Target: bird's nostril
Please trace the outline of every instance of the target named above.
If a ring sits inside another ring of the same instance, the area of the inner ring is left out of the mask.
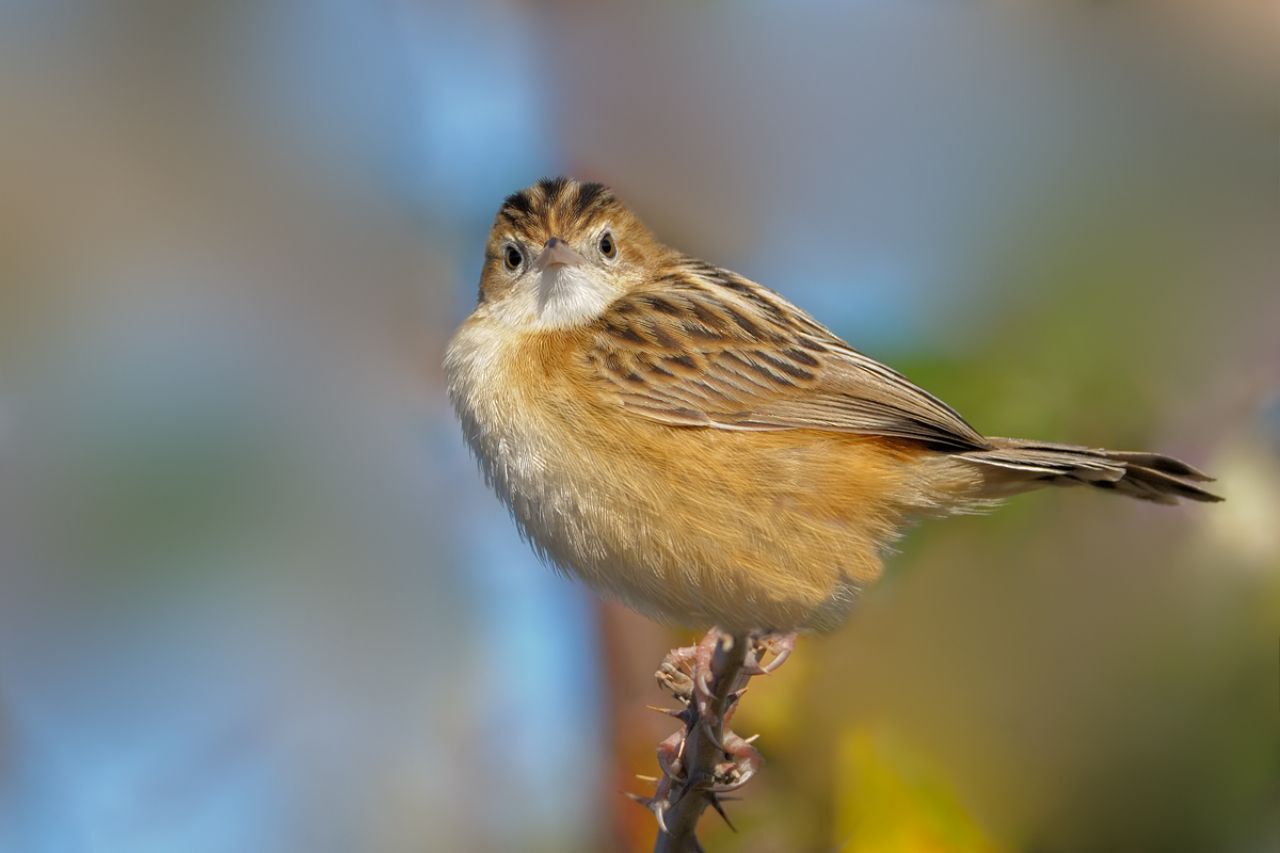
[[[549,249],[564,241],[562,241],[556,237],[550,237],[545,244],[545,248]]]

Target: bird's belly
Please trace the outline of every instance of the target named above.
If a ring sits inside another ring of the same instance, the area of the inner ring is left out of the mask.
[[[643,422],[626,435],[604,434],[580,423],[574,432],[511,434],[498,458],[511,460],[493,480],[523,532],[543,555],[596,588],[659,620],[701,627],[713,624],[729,629],[763,628],[781,630],[834,627],[847,612],[859,588],[878,576],[883,537],[859,520],[859,511],[841,502],[842,494],[820,494],[810,467],[813,452],[790,453],[785,447],[764,448],[743,434],[667,427]]]

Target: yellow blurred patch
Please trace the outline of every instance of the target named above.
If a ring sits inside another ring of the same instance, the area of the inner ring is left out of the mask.
[[[949,783],[900,737],[882,727],[863,726],[840,734],[835,785],[835,837],[844,853],[999,853],[1009,849],[989,837],[960,803]]]

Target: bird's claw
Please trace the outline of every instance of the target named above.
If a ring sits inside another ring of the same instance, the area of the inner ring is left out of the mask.
[[[694,679],[696,647],[691,646],[673,649],[667,655],[663,662],[655,673],[655,677],[660,687],[668,691],[680,701],[687,705],[691,702],[694,690]]]
[[[730,759],[716,766],[715,781],[708,789],[714,793],[725,793],[736,790],[744,785],[756,774],[763,762],[763,758],[757,750],[751,745],[755,738],[744,739],[728,731],[725,735],[725,753]]]
[[[686,743],[685,730],[678,730],[660,743],[657,750],[657,760],[666,779],[683,779],[683,771],[681,764]]]
[[[744,666],[744,671],[750,675],[768,675],[780,668],[786,661],[794,649],[796,633],[783,635],[771,634],[752,637],[752,647],[749,652],[747,662]],[[760,659],[765,654],[772,654],[773,658],[766,664],[761,664]]]

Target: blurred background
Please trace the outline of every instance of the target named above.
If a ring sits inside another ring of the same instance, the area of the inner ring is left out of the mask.
[[[848,626],[804,640],[786,669],[753,689],[737,728],[761,732],[766,771],[730,809],[740,833],[704,820],[709,849],[895,851],[1280,850],[1280,218],[1280,11],[1271,0],[1196,2],[702,2],[621,6],[584,2],[361,0],[5,0],[0,22],[0,849],[18,851],[344,851],[648,849],[654,821],[619,792],[637,790],[672,722],[643,710],[662,699],[650,676],[668,647],[693,639],[605,605],[537,563],[468,459],[441,385],[444,342],[473,305],[484,237],[502,196],[548,174],[608,181],[669,243],[771,285],[861,347],[941,395],[987,432],[1172,452],[1218,475],[1226,504],[1168,509],[1064,489],[1020,498],[995,515],[929,523],[911,535]]]

